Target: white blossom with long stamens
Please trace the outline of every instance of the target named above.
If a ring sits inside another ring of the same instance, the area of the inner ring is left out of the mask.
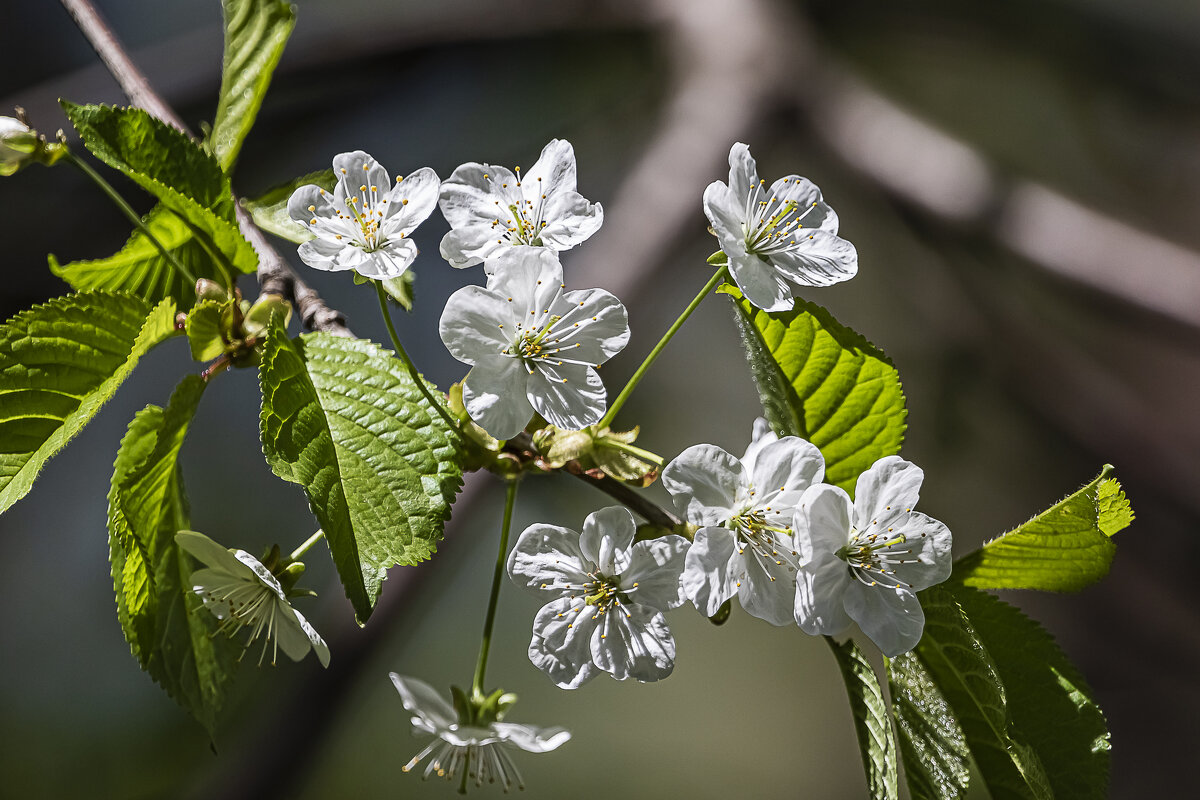
[[[828,485],[814,486],[805,492],[795,519],[796,540],[802,556],[795,597],[795,620],[808,634],[838,635],[850,627],[852,620],[890,658],[915,648],[923,633],[924,615],[916,592],[945,580],[951,575],[951,534],[944,524],[914,510],[923,478],[923,470],[895,455],[880,459],[859,477],[853,502],[842,489]]]
[[[699,527],[687,555],[681,582],[686,595],[707,617],[716,615],[723,603],[736,595],[745,611],[776,626],[793,622],[794,580],[799,558],[792,537],[792,520],[803,491],[824,478],[824,462],[819,449],[806,440],[793,436],[777,437],[760,418],[754,426],[754,437],[741,460],[719,447],[705,443],[687,448],[664,469],[661,479],[683,517]]]
[[[715,181],[706,188],[703,198],[705,212],[727,257],[730,274],[742,293],[752,304],[766,311],[781,311],[793,308],[796,286],[827,286],[853,277],[857,271],[857,254],[853,244],[837,236],[839,223],[836,213],[823,201],[819,188],[805,178],[793,174],[777,180],[768,189],[758,175],[755,162],[746,144],[734,143],[729,155],[729,184]]]
[[[438,327],[447,349],[460,361],[473,365],[463,383],[463,401],[469,416],[496,439],[509,439],[525,428],[535,410],[555,427],[577,431],[601,420],[606,407],[606,393],[596,368],[624,348],[629,339],[628,314],[618,298],[601,289],[566,291],[557,255],[543,248],[509,247],[488,262],[492,272],[487,287],[469,286],[456,291],[448,300]]]
[[[257,558],[239,549],[226,549],[205,535],[191,531],[179,531],[174,538],[178,545],[206,566],[190,573],[191,589],[200,597],[206,607],[220,622],[217,630],[231,636],[243,628],[250,631],[247,646],[261,636],[264,640],[260,663],[269,647],[272,653],[271,664],[275,663],[278,650],[282,649],[293,661],[300,661],[311,649],[316,652],[322,666],[328,666],[330,655],[325,642],[301,613],[292,607],[278,579]]]
[[[442,777],[450,781],[458,781],[463,788],[469,783],[479,786],[497,782],[505,792],[525,788],[519,771],[508,751],[512,746],[528,752],[539,753],[552,751],[570,739],[571,733],[561,727],[543,727],[498,721],[474,725],[461,721],[455,709],[426,682],[392,672],[389,676],[401,696],[405,709],[410,712],[414,733],[431,733],[434,739],[400,769],[408,773],[428,758],[423,774],[425,778]]]
[[[439,185],[438,175],[430,168],[421,168],[392,182],[386,170],[364,151],[354,151],[336,156],[332,164],[337,183],[331,192],[312,184],[299,187],[288,200],[288,211],[291,218],[309,230],[315,238],[300,245],[298,255],[309,267],[329,271],[353,270],[366,278],[385,279],[399,277],[411,264],[419,252],[410,237],[416,227],[430,215],[436,205]]]
[[[441,242],[440,253],[453,267],[464,268],[483,262],[490,275],[488,259],[505,248],[513,246],[541,246],[560,253],[583,242],[598,230],[603,220],[603,209],[599,203],[591,203],[576,191],[576,162],[572,145],[566,140],[554,139],[546,145],[539,158],[526,174],[499,166],[473,162],[459,166],[441,186],[439,203],[443,214],[452,227]]]
[[[555,525],[535,524],[524,530],[510,554],[507,571],[514,581],[538,595],[555,597],[536,614],[528,653],[532,662],[563,689],[575,689],[603,671],[620,680],[658,681],[672,673],[676,647],[663,613],[685,602],[678,583],[688,542],[682,536],[672,535],[634,543],[636,526],[631,512],[620,506],[597,510],[585,519],[582,534]]]

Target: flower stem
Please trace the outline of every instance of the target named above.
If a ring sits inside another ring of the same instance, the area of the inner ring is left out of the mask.
[[[506,497],[500,542],[481,643],[479,657],[472,684],[472,700],[482,700],[484,696],[484,680],[500,587],[506,561],[509,533],[518,484],[518,480],[510,480],[507,484]]]
[[[636,446],[610,439],[605,439],[602,446],[619,450],[661,468],[664,463],[664,459],[660,456],[652,452]]]
[[[605,415],[595,427],[599,429],[609,426],[640,381],[668,343],[705,298],[728,276],[728,265],[719,269],[687,307],[646,358],[611,405]]]
[[[289,562],[293,562],[298,560],[304,556],[314,545],[324,537],[324,533],[322,529],[318,529],[315,533],[311,535],[308,539],[296,548],[288,557]]]
[[[417,387],[454,433],[461,436],[457,423],[450,416],[443,402],[433,396],[421,375],[401,344],[393,323],[387,303],[387,296],[381,281],[372,281],[376,287],[381,312],[391,340],[394,350],[404,364]]]
[[[79,170],[102,190],[117,207],[154,246],[175,271],[194,285],[197,279],[173,254],[169,252],[149,230],[140,217],[115,188],[85,162],[67,149],[65,159]]]

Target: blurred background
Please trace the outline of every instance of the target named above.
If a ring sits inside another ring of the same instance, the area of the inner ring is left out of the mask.
[[[582,194],[605,205],[605,228],[564,258],[569,287],[608,287],[629,305],[633,342],[603,373],[614,392],[709,275],[703,260],[713,249],[699,201],[705,184],[724,177],[730,143],[749,142],[767,180],[795,171],[819,183],[861,256],[857,279],[807,295],[886,350],[899,367],[910,406],[905,456],[927,470],[921,509],[949,524],[961,553],[1010,528],[1114,464],[1139,517],[1122,535],[1110,577],[1077,596],[1010,593],[1005,597],[1044,623],[1088,677],[1112,725],[1112,797],[1176,796],[1200,742],[1200,593],[1185,567],[1198,555],[1200,452],[1200,6],[1186,0],[1012,0],[1006,3],[741,0],[410,0],[406,3],[300,0],[297,27],[234,177],[243,197],[327,165],[336,152],[364,148],[397,174],[428,164],[444,177],[465,160],[529,166],[550,137],[574,142]],[[158,348],[0,525],[0,796],[126,798],[447,797],[455,788],[399,772],[417,748],[388,670],[442,685],[470,683],[495,554],[501,493],[487,474],[469,479],[439,556],[424,567],[392,570],[378,615],[360,631],[323,555],[310,556],[307,584],[322,595],[300,606],[333,647],[333,665],[323,672],[314,659],[244,671],[216,745],[135,666],[115,618],[105,532],[105,499],[113,456],[128,420],[147,403],[164,404],[180,375],[199,370],[180,339]],[[531,797],[862,798],[866,789],[841,679],[824,643],[738,613],[720,629],[684,608],[670,616],[679,651],[675,675],[656,686],[598,680],[571,694],[556,689],[524,656],[537,600],[504,586],[489,680],[521,695],[511,720],[570,726],[576,738],[553,755],[518,757]],[[316,528],[300,488],[274,479],[260,455],[256,375],[244,370],[218,379],[203,402],[182,458],[196,528],[233,547],[295,546]],[[741,453],[759,407],[724,298],[711,298],[685,327],[617,421],[642,426],[641,445],[670,457],[701,438]],[[129,226],[74,170],[33,167],[0,183],[3,318],[68,290],[45,268],[47,251],[63,260],[109,256],[123,244]],[[43,133],[66,125],[55,100],[125,102],[60,5],[0,0],[0,114],[22,104]],[[222,55],[217,0],[106,0],[96,3],[154,84],[194,130],[213,115]],[[436,254],[445,224],[437,214],[419,230],[415,311],[396,313],[402,337],[421,369],[444,386],[465,374],[434,333],[445,297],[480,274],[450,269]],[[574,527],[606,497],[564,476],[525,481],[514,526],[542,520]],[[303,274],[364,338],[387,340],[371,291],[346,277],[308,270]],[[141,210],[150,201],[112,176]]]

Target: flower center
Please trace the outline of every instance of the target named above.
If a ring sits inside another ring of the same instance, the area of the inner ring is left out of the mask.
[[[502,351],[503,354],[522,359],[537,359],[559,350],[553,346],[558,343],[558,339],[554,337],[547,339],[553,326],[562,318],[558,315],[551,315],[540,329],[522,330],[509,348]]]
[[[250,634],[246,644],[247,649],[260,635],[266,634],[259,660],[261,666],[268,645],[272,645],[273,653],[271,664],[275,663],[278,647],[276,635],[276,616],[278,609],[275,593],[261,584],[248,581],[232,581],[227,584],[207,589],[201,593],[201,597],[218,606],[223,606],[226,614],[216,614],[220,620],[216,631],[230,637],[243,627],[250,629]]]
[[[520,773],[502,741],[479,744],[455,745],[440,739],[435,739],[401,768],[403,772],[409,772],[428,756],[432,755],[423,772],[424,779],[437,776],[452,782],[457,776],[460,780],[460,792],[465,793],[467,782],[473,782],[476,787],[480,787],[485,783],[499,783],[506,793],[515,786],[521,791],[525,788]]]
[[[803,227],[803,221],[817,206],[816,201],[801,212],[801,206],[794,200],[783,201],[774,195],[766,200],[758,200],[760,190],[750,191],[746,204],[744,230],[747,251],[766,256],[795,249],[805,240],[800,232]]]
[[[536,192],[530,192],[523,184],[520,173],[520,167],[515,167],[515,187],[511,188],[506,179],[501,179],[498,192],[495,187],[497,179],[486,174],[484,175],[494,187],[492,192],[507,198],[511,201],[505,206],[501,206],[500,201],[496,201],[497,206],[507,211],[503,218],[497,217],[492,224],[492,229],[504,228],[498,243],[507,240],[510,245],[521,245],[542,246],[541,233],[548,224],[543,218],[547,196],[541,176],[537,180]],[[529,199],[531,193],[534,199]]]
[[[903,533],[886,532],[865,534],[852,527],[849,543],[837,551],[836,555],[847,563],[851,576],[867,586],[902,587],[911,589],[911,585],[896,577],[896,567],[903,564],[916,563],[918,559],[905,557],[912,555],[913,550],[909,548],[902,549],[907,543],[907,535]]]
[[[752,507],[730,518],[726,526],[736,534],[738,554],[745,556],[746,550],[766,568],[770,562],[777,566],[785,566],[789,572],[795,572],[798,565],[799,553],[785,544],[792,535],[792,528],[771,523],[767,516],[770,508],[762,508]],[[770,569],[765,569],[772,582],[776,578],[770,575]]]

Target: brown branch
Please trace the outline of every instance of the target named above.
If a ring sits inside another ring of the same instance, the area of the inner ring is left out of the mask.
[[[354,336],[347,327],[343,313],[332,308],[292,270],[268,241],[265,235],[254,223],[249,213],[242,208],[235,197],[236,217],[241,232],[257,253],[259,260],[257,276],[262,292],[279,294],[293,304],[305,327],[342,336]],[[108,25],[89,0],[60,0],[132,104],[145,110],[157,118],[190,135],[190,131],[175,112],[151,86],[146,78],[132,61]]]

